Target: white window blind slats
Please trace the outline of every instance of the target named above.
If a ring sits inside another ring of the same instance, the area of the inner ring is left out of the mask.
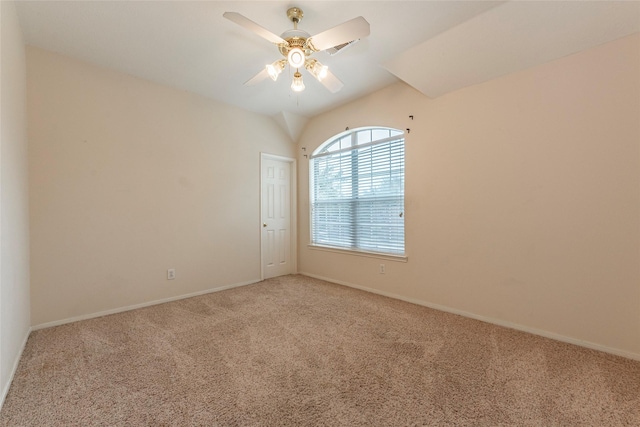
[[[388,128],[353,132],[346,141],[344,136],[332,142],[311,159],[311,198],[312,244],[392,254],[404,254],[404,140],[400,132]],[[331,149],[337,146],[336,152]]]

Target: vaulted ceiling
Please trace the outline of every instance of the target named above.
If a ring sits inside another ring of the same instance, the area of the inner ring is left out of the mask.
[[[293,135],[299,130],[301,121],[400,80],[404,81],[431,98],[448,92],[580,51],[640,30],[640,2],[528,1],[205,1],[140,2],[136,1],[25,1],[18,4],[19,17],[27,44],[74,57],[129,74],[186,90],[252,111],[273,116]],[[371,35],[334,56],[321,52],[315,54],[345,85],[340,92],[332,94],[310,76],[305,76],[306,91],[298,93],[291,92],[289,71],[285,70],[277,82],[267,79],[254,86],[242,85],[268,64],[281,57],[276,46],[222,17],[225,11],[239,12],[277,35],[292,27],[285,11],[291,6],[299,6],[305,13],[299,27],[313,35],[357,16],[362,16],[370,23]]]

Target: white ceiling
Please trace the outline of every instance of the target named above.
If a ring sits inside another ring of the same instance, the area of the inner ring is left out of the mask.
[[[595,2],[406,1],[153,1],[23,1],[18,4],[18,11],[27,44],[74,57],[136,76],[183,89],[252,111],[273,116],[293,135],[299,131],[301,121],[402,79],[428,96],[434,96],[592,47],[640,30],[640,2]],[[243,86],[244,82],[279,57],[276,46],[222,17],[225,11],[237,11],[278,35],[292,26],[285,11],[294,5],[304,10],[304,17],[299,27],[313,35],[357,16],[363,16],[371,25],[371,35],[333,57],[321,52],[314,55],[346,84],[340,92],[333,95],[309,75],[305,75],[306,90],[296,95],[289,89],[290,79],[286,69],[276,83],[268,79],[254,86]]]
[[[640,30],[640,2],[634,1],[623,2],[605,1],[549,1],[543,2],[522,1],[506,3],[444,32],[420,44],[401,52],[384,65],[391,72],[429,97],[436,97],[451,91],[569,55],[636,32]]]

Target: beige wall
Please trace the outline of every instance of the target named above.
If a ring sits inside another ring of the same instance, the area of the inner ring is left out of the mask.
[[[308,163],[299,149],[299,271],[361,287],[555,337],[640,359],[640,38],[637,34],[588,51],[430,100],[401,83],[310,120],[298,144],[310,153],[325,140],[349,127],[377,125],[412,129],[406,139],[406,235],[407,263],[340,254],[309,249]],[[378,264],[386,263],[386,275],[378,274]]]
[[[296,147],[272,119],[223,105],[195,95],[94,66],[36,48],[27,48],[31,221],[32,325],[38,325],[226,286],[260,280],[259,175],[260,151],[292,157]],[[177,278],[171,281],[166,280],[167,268],[176,268]]]
[[[28,182],[26,123],[26,77],[25,50],[14,3],[2,1],[0,5],[1,24],[0,95],[1,102],[0,133],[0,393],[0,407],[4,399],[28,334],[30,329],[29,276]]]

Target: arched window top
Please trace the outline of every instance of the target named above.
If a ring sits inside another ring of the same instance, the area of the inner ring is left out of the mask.
[[[401,130],[383,127],[364,127],[343,132],[333,137],[322,144],[312,153],[312,158],[321,156],[325,154],[351,150],[357,147],[383,142],[389,139],[393,139],[404,134]]]

